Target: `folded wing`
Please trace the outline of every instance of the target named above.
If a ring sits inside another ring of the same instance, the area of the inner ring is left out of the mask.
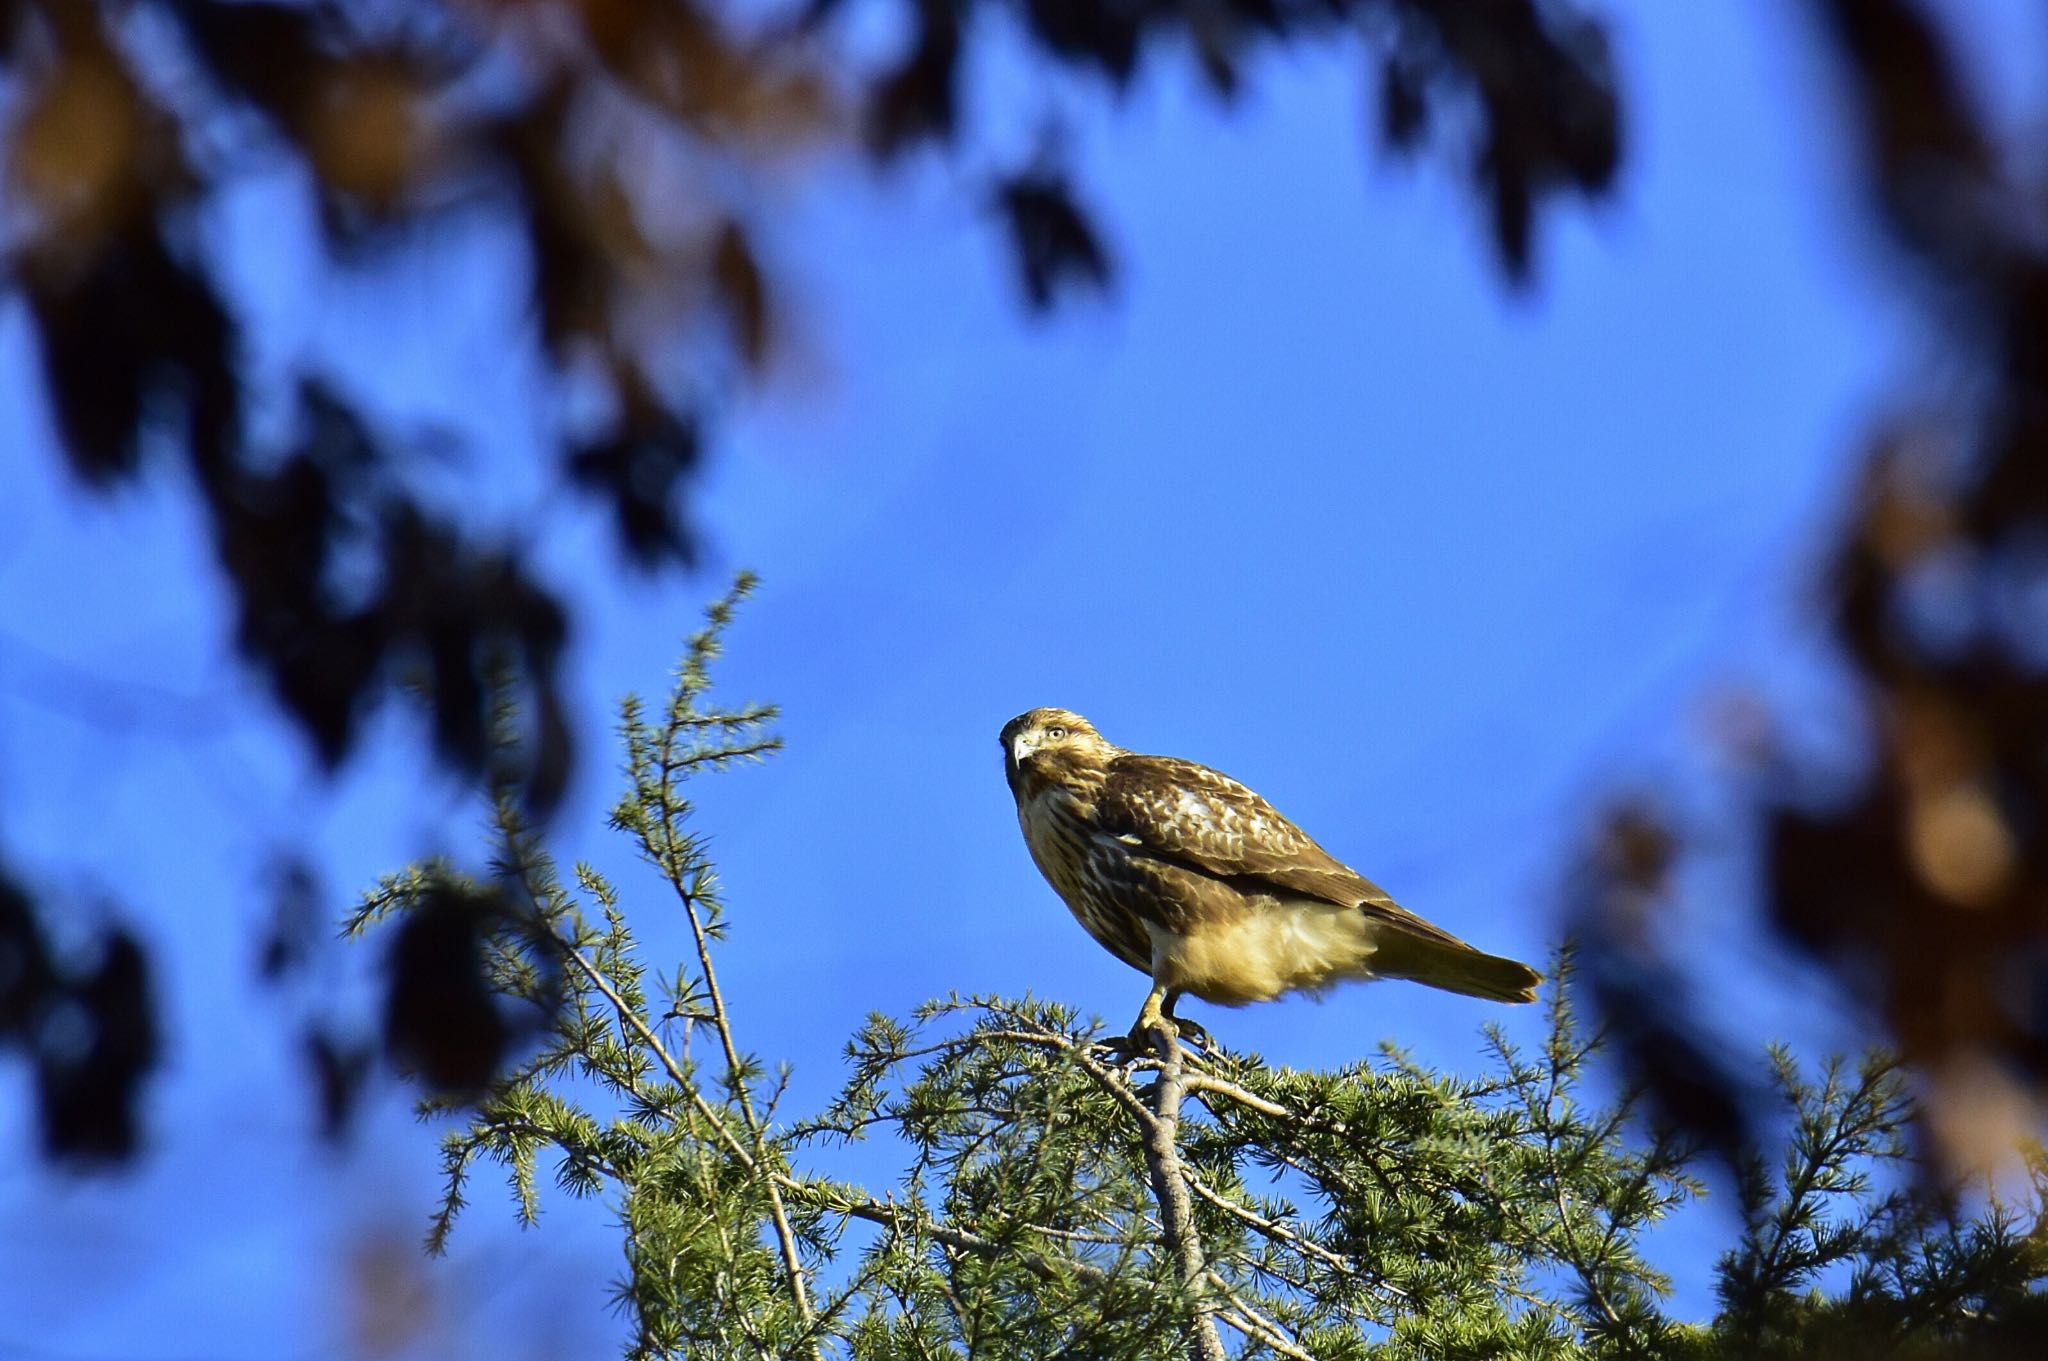
[[[1121,838],[1134,850],[1225,881],[1243,892],[1307,898],[1355,908],[1405,934],[1448,945],[1465,946],[1460,939],[1398,905],[1384,890],[1331,855],[1257,793],[1216,770],[1177,758],[1128,754],[1112,760],[1096,806],[1102,831]]]

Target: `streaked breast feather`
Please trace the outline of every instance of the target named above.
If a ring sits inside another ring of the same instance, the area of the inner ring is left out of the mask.
[[[1101,877],[1089,874],[1089,856],[1099,853],[1082,813],[1069,793],[1054,786],[1018,803],[1020,823],[1033,860],[1079,922],[1097,942],[1138,969],[1149,969],[1149,945],[1140,921],[1099,893]]]

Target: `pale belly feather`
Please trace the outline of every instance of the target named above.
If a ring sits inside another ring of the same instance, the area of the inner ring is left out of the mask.
[[[1170,990],[1188,992],[1212,1004],[1235,1005],[1270,1000],[1292,990],[1315,992],[1344,980],[1373,978],[1369,962],[1375,949],[1373,923],[1359,910],[1316,901],[1263,898],[1237,923],[1210,926],[1193,935],[1181,935],[1147,923],[1153,947],[1152,976]]]

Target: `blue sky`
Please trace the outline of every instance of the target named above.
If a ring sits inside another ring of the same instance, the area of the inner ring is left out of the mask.
[[[1731,684],[1828,700],[1801,626],[1813,533],[1850,477],[1850,452],[1924,350],[1855,208],[1829,82],[1807,33],[1778,6],[1633,4],[1615,19],[1629,122],[1627,166],[1613,203],[1546,215],[1536,291],[1504,288],[1473,205],[1442,158],[1400,168],[1373,152],[1355,51],[1266,57],[1240,109],[1220,114],[1184,62],[1154,67],[1120,108],[1072,97],[1080,178],[1124,266],[1113,301],[1024,319],[1003,247],[950,172],[917,165],[880,184],[854,168],[815,168],[783,185],[767,249],[793,281],[794,353],[772,385],[726,418],[697,506],[707,562],[691,580],[619,587],[596,518],[544,505],[540,478],[501,477],[486,509],[550,563],[583,610],[573,676],[589,740],[558,844],[640,884],[601,817],[616,782],[604,734],[621,691],[658,692],[681,639],[733,567],[763,574],[721,674],[728,694],[782,703],[787,754],[699,789],[735,922],[722,976],[747,1044],[795,1065],[798,1110],[837,1086],[839,1048],[862,1017],[952,990],[1051,994],[1125,1024],[1145,985],[1086,939],[1029,866],[994,744],[1003,720],[1038,703],[1079,708],[1122,745],[1203,759],[1242,778],[1409,905],[1490,949],[1540,959],[1554,943],[1559,869],[1604,794],[1646,782],[1681,788],[1704,767],[1702,707]],[[151,1156],[114,1179],[65,1182],[17,1155],[0,1174],[0,1357],[324,1358],[353,1352],[341,1285],[366,1262],[403,1261],[434,1194],[432,1140],[387,1082],[344,1156],[316,1147],[290,1041],[296,1011],[252,982],[253,863],[295,836],[319,846],[333,907],[413,855],[474,847],[472,808],[412,769],[418,734],[394,716],[347,778],[329,787],[243,698],[205,556],[168,472],[110,503],[86,500],[55,474],[19,308],[1,313],[0,439],[21,537],[0,549],[0,822],[11,854],[83,903],[120,902],[158,948],[172,1057],[150,1092]],[[455,425],[514,467],[541,447],[535,376],[504,353],[514,262],[503,239],[456,239],[366,285],[322,280],[294,246],[291,185],[255,184],[218,216],[216,250],[250,309],[287,338],[260,363],[316,355],[398,414]],[[615,1339],[602,1290],[618,1259],[602,1210],[553,1200],[540,1230],[521,1234],[484,1181],[448,1261],[427,1269],[421,1353],[540,1356]],[[1443,1063],[1471,1062],[1485,1005],[1394,984],[1201,1018],[1234,1043],[1300,1066],[1346,1061],[1392,1037]],[[1738,871],[1699,875],[1684,937],[1726,953],[1724,1011],[1753,1036],[1827,1030],[1804,990],[1744,944]],[[2039,21],[2015,1],[1977,6],[1976,48],[2014,108],[2033,90],[2013,53],[2039,45]],[[31,1146],[26,1074],[0,1066],[0,1138]],[[1699,1227],[1669,1239],[1682,1286],[1704,1311]],[[680,944],[657,897],[642,930],[657,957]],[[337,961],[340,995],[364,1004],[368,959]]]

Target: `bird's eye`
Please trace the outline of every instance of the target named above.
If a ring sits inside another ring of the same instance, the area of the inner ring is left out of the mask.
[[[1046,734],[1050,739],[1057,740],[1064,739],[1068,734],[1068,730],[1062,726],[1055,726],[1047,729]]]

